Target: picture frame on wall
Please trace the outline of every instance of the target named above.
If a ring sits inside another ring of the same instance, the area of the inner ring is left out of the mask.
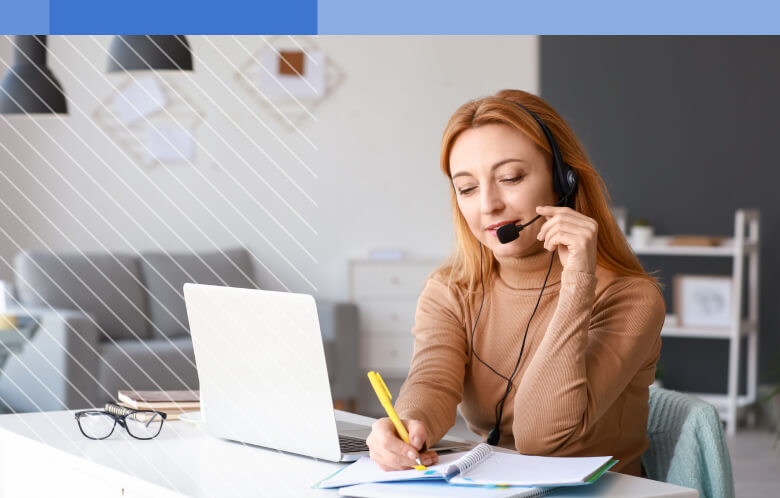
[[[732,277],[720,275],[702,275],[680,274],[674,276],[674,304],[679,326],[694,326],[720,328],[728,328],[731,324],[732,292]]]

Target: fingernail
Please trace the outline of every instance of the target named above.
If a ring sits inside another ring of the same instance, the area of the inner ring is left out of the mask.
[[[424,457],[422,460],[423,465],[428,466],[430,466],[432,463],[432,458],[430,457]]]
[[[415,460],[416,460],[417,456],[416,456],[415,452],[411,451],[410,450],[407,454],[410,459]]]
[[[413,438],[413,444],[416,448],[420,448],[422,445],[422,439],[418,436],[417,436]]]

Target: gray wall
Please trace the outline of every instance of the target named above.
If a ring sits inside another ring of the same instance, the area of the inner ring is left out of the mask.
[[[762,215],[759,382],[780,362],[778,299],[778,262],[774,252],[780,241],[780,221],[774,191],[780,183],[776,148],[780,132],[780,38],[746,37],[573,37],[541,37],[541,93],[574,128],[608,187],[614,204],[628,207],[628,222],[640,216],[648,218],[660,234],[733,234],[734,210],[741,207],[760,209]],[[666,366],[666,386],[675,389],[726,392],[727,345],[725,341],[665,338],[661,361]],[[669,312],[673,312],[671,288],[673,274],[679,273],[730,274],[730,259],[655,257],[639,258],[648,272],[660,268]]]

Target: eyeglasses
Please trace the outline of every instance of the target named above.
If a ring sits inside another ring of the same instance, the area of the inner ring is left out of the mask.
[[[85,437],[96,440],[106,439],[112,434],[117,423],[126,429],[131,436],[137,439],[145,440],[152,439],[160,433],[164,421],[167,417],[166,413],[150,410],[132,410],[114,406],[111,411],[101,410],[88,410],[76,412],[75,416],[80,430]]]

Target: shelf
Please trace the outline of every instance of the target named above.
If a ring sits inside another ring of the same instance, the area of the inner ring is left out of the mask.
[[[731,257],[736,255],[736,250],[734,238],[725,239],[720,246],[676,246],[668,245],[668,242],[674,237],[668,236],[656,236],[646,245],[638,246],[630,245],[636,255],[663,255],[696,256]],[[756,249],[757,245],[754,241],[745,240],[743,245],[745,256]],[[626,240],[631,244],[630,236]]]
[[[730,339],[732,336],[732,331],[730,327],[721,328],[700,326],[683,326],[677,325],[677,317],[673,314],[667,314],[664,323],[661,334],[664,337],[712,338],[713,339]],[[743,320],[741,324],[740,336],[746,336],[752,331],[758,328],[748,320]]]
[[[692,392],[687,394],[689,394],[697,397],[713,405],[717,410],[722,420],[732,422],[734,421],[729,421],[728,408],[728,394],[694,393]],[[737,396],[737,409],[744,409],[750,407],[755,403],[755,399],[751,398],[746,395]]]

